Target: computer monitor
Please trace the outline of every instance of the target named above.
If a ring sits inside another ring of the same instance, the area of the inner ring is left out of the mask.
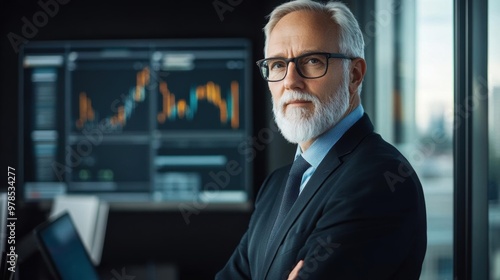
[[[247,151],[251,146],[251,66],[251,45],[247,39],[185,39],[179,40],[60,41],[55,42],[31,42],[22,49],[20,57],[20,137],[23,141],[19,153],[22,170],[20,183],[25,201],[38,201],[49,200],[60,194],[90,194],[113,203],[136,203],[166,202],[227,203],[248,203],[252,195],[252,161]]]
[[[68,279],[77,280],[98,280],[99,278],[97,271],[92,263],[72,220],[68,213],[64,213],[54,219],[47,221],[35,229],[35,233],[39,248],[50,270],[57,279],[64,280]]]
[[[1,261],[0,268],[0,274],[4,273],[3,269],[5,261],[7,261],[6,256],[8,250],[5,248],[8,248],[7,243],[7,236],[9,229],[8,227],[7,229],[7,220],[8,204],[7,193],[5,192],[0,192],[0,263]]]

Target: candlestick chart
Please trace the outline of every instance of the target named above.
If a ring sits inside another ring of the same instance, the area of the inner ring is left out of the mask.
[[[131,79],[133,70],[121,74],[123,79],[119,78],[116,72],[111,78],[110,73],[97,73],[87,74],[86,80],[95,80],[101,88],[97,88],[87,83],[81,88],[87,88],[74,93],[74,113],[75,117],[74,126],[77,131],[103,124],[112,129],[123,131],[139,131],[148,127],[149,115],[148,110],[156,110],[156,126],[161,129],[179,129],[183,130],[196,129],[228,129],[235,130],[240,128],[240,83],[237,79],[229,80],[225,79],[221,82],[207,79],[201,81],[193,80],[184,81],[180,83],[173,78],[172,81],[160,80],[152,81],[149,67],[145,67],[135,73],[135,78]],[[158,105],[151,107],[147,100],[153,92],[151,88],[158,89],[156,99]],[[116,81],[120,80],[113,90],[108,90],[107,81]],[[174,92],[170,87],[179,89]],[[154,87],[151,83],[157,83]],[[78,78],[74,79],[78,82]]]
[[[73,84],[72,104],[74,120],[73,125],[74,130],[79,131],[86,129],[91,129],[100,126],[104,126],[111,130],[118,131],[143,131],[147,129],[148,115],[148,104],[149,94],[148,88],[150,81],[150,69],[146,66],[139,70],[129,69],[117,69],[113,71],[106,71],[98,69],[93,71],[82,70],[73,72]]]
[[[183,99],[176,100],[176,95],[169,90],[167,82],[161,82],[159,87],[162,98],[162,111],[158,113],[157,118],[159,124],[163,124],[168,121],[174,121],[178,119],[185,119],[189,121],[193,121],[198,112],[198,109],[201,103],[207,103],[204,105],[211,105],[219,111],[218,115],[219,121],[221,125],[228,125],[234,129],[239,128],[239,85],[238,81],[232,81],[224,98],[220,85],[208,80],[207,84],[197,85],[191,85],[189,93],[189,99]]]

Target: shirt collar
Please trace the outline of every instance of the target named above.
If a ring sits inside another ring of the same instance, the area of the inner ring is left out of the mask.
[[[328,152],[337,142],[349,128],[353,126],[364,114],[364,109],[361,104],[344,118],[334,126],[328,130],[316,139],[310,147],[309,147],[303,154],[299,144],[296,150],[295,159],[301,154],[305,160],[310,163],[313,168],[316,169],[324,158]]]

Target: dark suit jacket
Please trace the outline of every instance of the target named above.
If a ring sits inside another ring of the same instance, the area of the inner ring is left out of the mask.
[[[272,280],[285,279],[299,260],[306,260],[298,279],[418,279],[426,249],[426,215],[424,197],[419,179],[406,159],[392,146],[375,133],[369,117],[365,115],[350,128],[328,153],[310,179],[285,219],[273,242],[267,245],[273,223],[277,214],[290,166],[276,170],[264,182],[257,197],[254,211],[247,231],[225,267],[217,274],[216,279],[268,279]]]

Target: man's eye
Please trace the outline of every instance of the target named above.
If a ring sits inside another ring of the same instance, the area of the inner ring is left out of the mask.
[[[282,61],[278,61],[276,62],[272,62],[270,63],[270,67],[268,67],[272,70],[279,70],[285,67],[286,67],[286,63]]]
[[[323,64],[322,60],[319,59],[315,57],[309,57],[304,60],[304,64],[309,64],[314,65]]]

